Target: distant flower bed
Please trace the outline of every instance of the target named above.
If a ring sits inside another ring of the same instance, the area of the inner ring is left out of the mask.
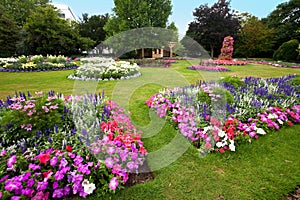
[[[13,97],[9,97],[0,103],[0,198],[7,199],[60,199],[77,196],[85,197],[96,192],[98,196],[113,192],[127,182],[129,174],[137,172],[144,161],[147,152],[141,140],[141,133],[131,124],[130,119],[116,103],[107,99],[102,95],[69,96],[65,97],[61,94],[38,92],[34,95],[21,93]]]
[[[270,65],[275,67],[288,68],[300,68],[300,64],[295,63],[281,62],[276,62],[260,61],[256,61],[252,63],[259,64]]]
[[[141,76],[141,74],[139,70],[140,68],[136,63],[132,63],[125,61],[116,61],[111,58],[107,58],[96,57],[92,58],[86,58],[81,60],[82,64],[74,73],[68,76],[69,79],[78,80],[83,80],[87,81],[92,80],[102,81],[115,80],[120,80],[132,78],[136,77]]]
[[[198,65],[194,66],[190,66],[187,68],[193,70],[208,71],[229,71],[229,69],[224,67],[218,66],[205,66]]]
[[[209,62],[215,65],[247,65],[248,63],[247,61],[231,60],[213,60]]]
[[[66,70],[75,69],[78,67],[75,62],[71,59],[63,56],[47,56],[45,57],[41,55],[36,55],[34,56],[21,56],[17,58],[3,59],[0,60],[0,72],[32,72],[49,71]]]

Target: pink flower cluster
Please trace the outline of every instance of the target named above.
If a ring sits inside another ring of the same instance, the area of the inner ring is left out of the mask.
[[[233,52],[234,48],[233,49],[234,42],[233,37],[229,36],[226,36],[224,39],[222,48],[221,49],[221,53],[219,57],[219,60],[227,60],[231,61],[232,59]]]
[[[209,71],[229,71],[229,69],[224,67],[218,66],[206,66],[197,65],[193,66],[189,66],[188,68],[194,70]]]

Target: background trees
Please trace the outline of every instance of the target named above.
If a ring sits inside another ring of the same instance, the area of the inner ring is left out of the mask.
[[[240,25],[238,19],[234,16],[234,11],[231,11],[229,5],[230,1],[222,0],[217,0],[219,1],[209,8],[207,4],[203,5],[200,5],[193,13],[195,20],[189,24],[188,30],[186,34],[195,40],[205,48],[205,49],[210,50],[211,57],[215,56],[219,54],[222,43],[224,37],[229,35],[236,39]]]
[[[240,57],[247,57],[245,58],[254,57],[268,57],[272,56],[273,52],[274,40],[274,29],[268,28],[265,24],[264,26],[263,22],[256,17],[248,14],[244,14],[242,19],[241,22],[242,26],[240,31],[239,32],[239,38],[236,43],[235,54],[235,56]]]
[[[87,48],[93,48],[94,42],[90,39],[84,38],[79,35],[78,25],[65,20],[60,18],[58,12],[51,6],[46,7],[38,7],[35,12],[32,12],[29,16],[24,26],[24,30],[26,31],[25,43],[27,46],[30,54],[55,54],[53,55],[62,54],[67,55],[78,54],[82,47]]]

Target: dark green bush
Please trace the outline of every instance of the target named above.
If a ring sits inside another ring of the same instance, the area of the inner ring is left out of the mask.
[[[282,44],[274,53],[273,58],[274,60],[291,61],[295,61],[297,59],[299,52],[298,54],[299,41],[295,39],[294,39],[292,40],[291,40]]]
[[[232,85],[236,88],[238,88],[238,87],[243,85],[245,83],[238,77],[227,76],[228,77],[226,77],[220,81],[224,83],[227,82],[225,83],[230,83]]]

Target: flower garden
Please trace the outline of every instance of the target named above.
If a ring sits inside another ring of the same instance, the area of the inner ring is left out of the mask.
[[[0,111],[0,133],[1,137],[0,160],[0,199],[54,199],[71,198],[113,198],[168,199],[189,198],[217,199],[221,195],[229,199],[246,199],[276,197],[282,197],[295,188],[299,182],[298,157],[297,143],[299,137],[300,107],[300,98],[299,71],[276,71],[276,78],[272,78],[266,65],[264,74],[269,78],[252,77],[261,66],[251,70],[248,76],[232,77],[230,73],[237,73],[236,67],[243,71],[249,65],[220,67],[213,66],[215,70],[208,70],[207,74],[220,72],[225,78],[211,82],[200,81],[193,85],[167,88],[147,86],[137,99],[129,103],[133,106],[130,114],[109,98],[110,90],[105,94],[100,92],[105,88],[113,88],[115,83],[121,81],[129,85],[143,78],[140,74],[155,73],[155,68],[140,68],[135,64],[129,62],[100,58],[81,59],[79,68],[66,71],[57,71],[54,76],[64,77],[59,91],[41,92],[36,93],[24,91],[5,97],[1,92]],[[147,160],[147,155],[169,141],[178,131],[192,146],[180,159],[164,169],[158,171],[154,180],[123,189],[128,181],[130,174],[137,173]],[[149,108],[168,122],[153,140],[143,138],[143,133],[133,122],[137,119],[147,124]],[[97,80],[107,80],[98,82],[100,94],[88,94],[81,96],[70,95],[68,82],[80,81]],[[199,77],[197,65],[187,64],[187,60],[178,60],[165,70],[177,70],[191,81]],[[3,80],[9,80],[10,76],[27,77],[30,73],[9,73],[2,71]],[[265,144],[270,145],[271,150],[263,150]],[[47,73],[38,73],[42,80]],[[2,85],[10,85],[9,81],[3,81]],[[193,71],[186,66],[195,66]],[[286,172],[282,172],[283,164],[286,168]],[[23,83],[31,89],[29,83]],[[4,61],[9,64],[15,61]],[[3,63],[3,69],[8,67]],[[278,184],[286,186],[279,188]],[[52,82],[57,84],[56,78]],[[278,155],[273,155],[274,150]],[[275,181],[274,186],[270,181]]]

